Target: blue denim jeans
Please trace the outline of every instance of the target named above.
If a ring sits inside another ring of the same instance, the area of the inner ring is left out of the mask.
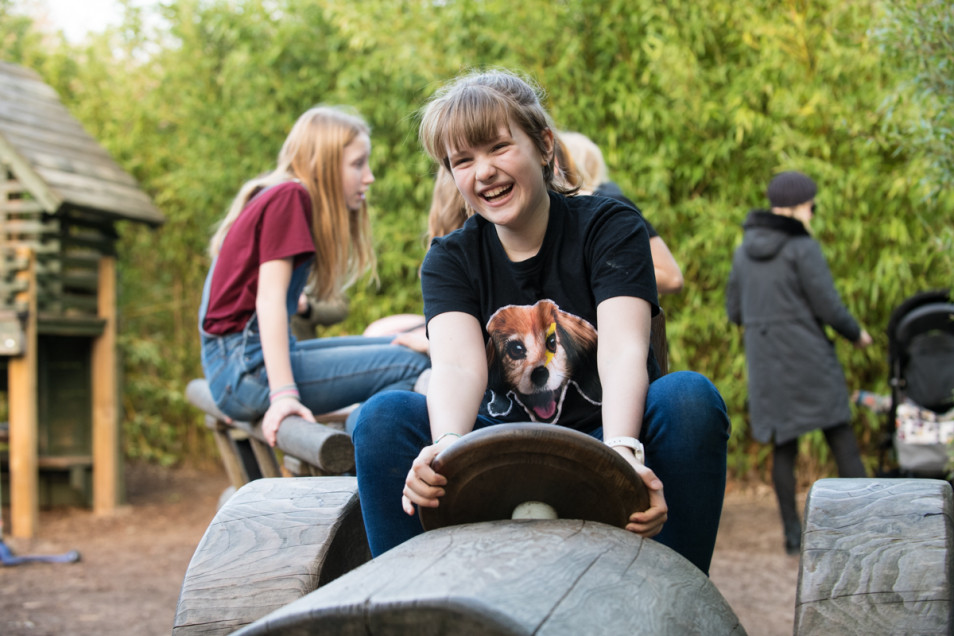
[[[317,415],[363,402],[376,393],[387,390],[411,390],[423,371],[430,367],[429,357],[402,346],[389,344],[394,337],[371,338],[352,336],[297,341],[288,329],[291,368],[303,404]],[[241,331],[220,336],[205,332],[202,328],[208,305],[212,275],[215,267],[214,262],[205,281],[199,313],[202,365],[214,400],[223,413],[239,421],[254,421],[261,417],[269,407],[269,388],[260,339],[257,316],[253,315]],[[286,296],[286,307],[289,316],[293,315],[310,269],[310,260],[294,269]]]
[[[431,365],[428,357],[402,346],[390,344],[392,337],[370,338],[359,336],[347,336],[290,342],[290,356],[293,374],[303,403],[317,415],[364,401],[378,392],[397,389],[411,390],[420,374]],[[219,337],[204,335],[202,351],[203,366],[216,403],[225,414],[240,421],[253,421],[262,416],[269,406],[269,386],[253,316],[243,332]]]
[[[640,438],[645,447],[647,464],[662,481],[669,514],[663,530],[655,539],[684,556],[707,574],[719,525],[725,488],[727,447],[729,423],[724,402],[713,384],[699,373],[680,371],[663,376],[650,385]],[[432,442],[425,396],[408,392],[386,392],[367,400],[358,416],[353,436],[356,454],[356,466],[361,506],[372,555],[376,556],[422,532],[418,517],[405,515],[401,506],[401,497],[408,470],[421,449]],[[475,430],[500,422],[480,415],[475,424]],[[602,440],[602,429],[589,433]]]

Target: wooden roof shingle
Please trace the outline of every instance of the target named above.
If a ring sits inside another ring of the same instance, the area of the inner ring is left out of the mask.
[[[53,88],[44,83],[36,73],[23,67],[0,61],[0,159],[7,161],[16,176],[45,210],[54,213],[66,204],[109,217],[141,222],[156,226],[164,222],[165,218],[139,186],[133,177],[124,171],[68,111]]]

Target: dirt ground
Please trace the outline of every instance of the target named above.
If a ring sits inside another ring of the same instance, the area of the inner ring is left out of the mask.
[[[34,563],[0,568],[0,634],[7,636],[102,636],[136,634],[143,636],[170,634],[181,583],[194,550],[215,513],[217,499],[228,483],[224,473],[161,469],[153,466],[133,465],[126,469],[127,504],[111,516],[97,516],[87,509],[72,508],[41,511],[38,537],[28,540],[5,537],[6,544],[18,555],[62,553],[74,549],[82,554],[81,562],[69,564]],[[791,636],[799,559],[786,556],[782,547],[782,534],[771,487],[762,484],[743,487],[730,483],[711,572],[711,578],[730,604],[750,636]]]

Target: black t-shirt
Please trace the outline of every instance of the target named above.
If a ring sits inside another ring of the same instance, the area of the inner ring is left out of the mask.
[[[641,210],[629,198],[624,195],[622,191],[616,183],[611,181],[606,181],[597,186],[593,193],[594,195],[611,198],[617,200],[633,207],[642,215]],[[659,235],[658,233],[649,221],[643,217],[643,220],[647,227],[650,239]]]
[[[601,301],[618,296],[640,297],[651,304],[653,314],[658,313],[657,294],[647,231],[640,215],[632,208],[611,199],[591,196],[566,197],[551,192],[548,226],[539,253],[523,262],[511,262],[501,245],[494,225],[474,214],[460,230],[433,241],[421,269],[425,319],[450,311],[472,314],[482,326],[488,353],[489,380],[479,412],[504,421],[531,421],[556,423],[588,432],[600,425],[601,388],[596,365],[596,309]],[[659,375],[658,366],[651,351],[647,363],[651,380]]]

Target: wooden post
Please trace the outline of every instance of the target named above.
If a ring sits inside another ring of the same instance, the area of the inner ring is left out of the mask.
[[[257,479],[238,489],[218,511],[195,550],[182,584],[172,631],[174,636],[228,634],[303,596],[370,560],[355,477]]]
[[[102,334],[94,339],[91,356],[92,379],[93,505],[95,513],[100,514],[114,511],[119,501],[119,485],[121,472],[119,422],[117,405],[118,399],[117,359],[116,352],[117,336],[116,313],[116,262],[114,257],[105,256],[100,259],[98,291],[98,316],[106,321]]]
[[[794,632],[797,636],[822,634],[954,634],[954,522],[954,497],[948,481],[929,479],[904,479],[828,478],[816,481],[810,490],[807,502],[795,610]]]
[[[20,310],[25,304],[28,315],[24,328],[24,355],[11,358],[8,363],[8,384],[10,431],[9,455],[11,522],[12,536],[23,538],[31,538],[36,534],[38,525],[38,361],[36,265],[35,254],[28,248],[17,248],[17,260],[27,260],[27,269],[17,273],[17,279],[26,280],[25,290],[17,294],[17,305]]]

